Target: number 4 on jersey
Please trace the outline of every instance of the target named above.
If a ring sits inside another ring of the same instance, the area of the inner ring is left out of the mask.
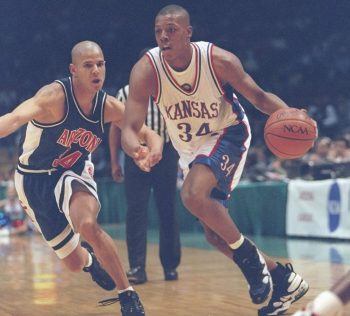
[[[58,158],[53,161],[53,167],[57,167],[60,166],[66,169],[68,169],[72,167],[77,161],[81,156],[83,154],[79,151],[76,151],[70,154],[66,155],[65,154],[69,149]]]

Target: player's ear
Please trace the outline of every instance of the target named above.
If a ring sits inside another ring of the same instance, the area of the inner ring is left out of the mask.
[[[76,69],[75,65],[71,63],[69,66],[69,70],[72,76],[75,76],[76,70]]]
[[[191,39],[193,33],[193,29],[191,25],[187,27],[188,39]]]

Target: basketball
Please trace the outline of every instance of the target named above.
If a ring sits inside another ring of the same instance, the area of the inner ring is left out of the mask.
[[[313,146],[318,134],[316,122],[309,117],[305,111],[294,108],[287,108],[278,110],[270,115],[265,125],[264,132],[264,136],[265,142],[270,151],[279,158],[288,159],[295,159],[304,156]]]

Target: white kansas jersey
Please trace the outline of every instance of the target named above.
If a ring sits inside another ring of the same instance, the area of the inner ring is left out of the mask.
[[[231,86],[229,92],[222,86],[216,76],[212,61],[212,54],[213,44],[206,42],[195,42],[191,44],[193,53],[191,62],[187,69],[181,72],[177,72],[168,65],[158,47],[151,49],[147,54],[155,70],[157,77],[157,92],[155,96],[155,100],[166,122],[170,137],[174,146],[181,156],[189,158],[195,156],[199,148],[212,138],[211,137],[229,126],[237,124],[244,119],[245,115],[242,108],[233,92]]]

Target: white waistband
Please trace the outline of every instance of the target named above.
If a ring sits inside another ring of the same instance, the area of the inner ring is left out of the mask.
[[[50,175],[52,175],[50,174],[58,169],[53,168],[51,169],[45,169],[47,170],[43,169],[39,170],[31,169],[24,168],[18,165],[17,164],[17,169],[22,172],[27,173],[46,173]]]

